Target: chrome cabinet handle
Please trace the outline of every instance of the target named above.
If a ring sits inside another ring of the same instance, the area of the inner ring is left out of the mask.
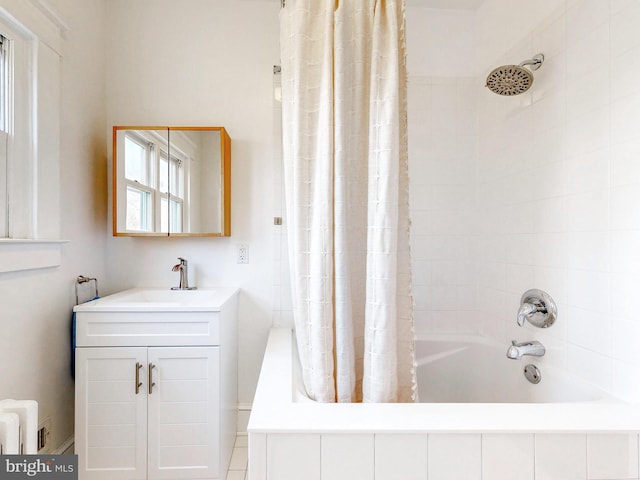
[[[148,393],[152,394],[153,387],[156,385],[153,381],[153,370],[156,366],[152,363],[149,363],[148,368],[148,386],[149,384]]]
[[[137,362],[136,361],[135,376],[135,394],[139,394],[140,388],[143,384],[140,381],[140,369],[144,367],[141,363]]]

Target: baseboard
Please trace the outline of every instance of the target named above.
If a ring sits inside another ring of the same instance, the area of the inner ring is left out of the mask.
[[[69,454],[73,454],[74,452],[74,437],[72,436],[66,440],[56,449],[52,452],[54,455]]]

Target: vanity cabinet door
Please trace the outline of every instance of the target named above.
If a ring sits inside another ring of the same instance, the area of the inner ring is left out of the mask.
[[[123,347],[107,348],[76,348],[76,379],[75,402],[76,413],[75,430],[75,443],[78,456],[79,480],[145,480],[147,476],[147,404],[145,368],[148,348]],[[136,385],[136,376],[140,380]]]
[[[149,376],[152,387],[148,391],[148,479],[153,480],[169,480],[210,478],[220,478],[220,464],[219,437],[220,413],[219,347],[149,347],[148,352]]]

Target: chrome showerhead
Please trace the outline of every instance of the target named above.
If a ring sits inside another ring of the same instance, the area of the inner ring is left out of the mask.
[[[520,94],[525,92],[532,86],[534,79],[533,74],[523,66],[529,66],[531,70],[536,70],[542,65],[544,58],[544,54],[537,54],[531,60],[527,60],[517,65],[506,65],[495,68],[488,76],[486,82],[486,86],[494,93],[505,96],[511,96]]]

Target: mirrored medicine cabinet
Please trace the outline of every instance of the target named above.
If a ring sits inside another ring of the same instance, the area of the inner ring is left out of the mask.
[[[230,184],[231,140],[224,127],[113,126],[113,236],[231,236],[230,204],[231,197]]]

